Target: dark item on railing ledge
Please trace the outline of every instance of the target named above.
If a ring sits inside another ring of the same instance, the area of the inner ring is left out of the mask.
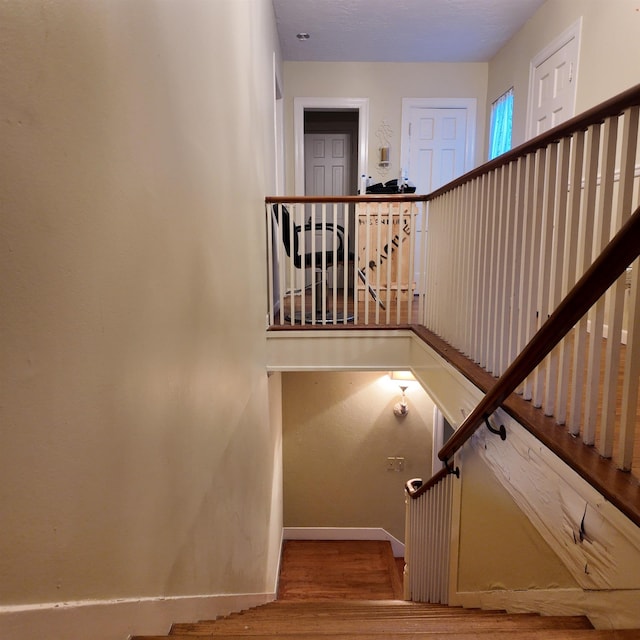
[[[272,209],[276,223],[280,223],[279,211],[281,210],[281,236],[287,256],[292,259],[295,267],[299,269],[313,268],[315,272],[313,285],[316,291],[316,300],[321,301],[322,279],[317,277],[323,268],[327,269],[334,266],[344,266],[345,262],[355,262],[355,256],[353,252],[344,250],[344,227],[330,222],[312,223],[311,219],[306,222],[304,226],[293,224],[287,207],[283,205],[273,204]],[[324,251],[306,252],[303,257],[300,252],[300,232],[313,231],[319,231],[333,235],[334,231],[338,241],[338,247]],[[374,300],[384,311],[385,307],[367,280],[363,270],[358,269],[358,276],[367,287]],[[305,322],[312,322],[316,320],[334,321],[334,317],[329,314],[323,316],[321,311],[318,311],[315,318],[309,313],[305,314]],[[301,315],[297,314],[295,318],[286,318],[290,321],[294,320],[296,324],[301,322]],[[338,322],[344,321],[344,317],[335,317]],[[291,231],[293,231],[293,247],[291,240]],[[346,320],[352,320],[351,316]]]
[[[408,496],[412,499],[416,499],[434,487],[450,475],[454,475],[458,478],[460,478],[460,472],[459,467],[453,467],[446,463],[442,468],[427,481],[425,482],[418,478],[408,481],[405,486],[405,490]]]
[[[378,183],[368,186],[366,190],[366,194],[392,194],[415,193],[416,189],[415,185],[409,182],[404,182],[399,188],[397,178],[384,183]]]
[[[410,496],[423,485],[423,480],[420,478],[414,478],[406,481],[405,489]]]

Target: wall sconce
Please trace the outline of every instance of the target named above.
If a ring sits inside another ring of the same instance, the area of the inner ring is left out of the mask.
[[[398,417],[403,417],[407,415],[409,411],[405,393],[408,385],[400,385],[401,393],[401,398],[400,402],[396,403],[393,409],[394,414]]]
[[[389,146],[379,147],[379,167],[388,167],[390,163],[389,158],[390,154],[390,150]]]
[[[390,379],[397,382],[401,392],[401,397],[400,402],[396,403],[393,408],[394,414],[398,417],[403,417],[407,415],[409,411],[409,409],[405,392],[409,386],[417,381],[410,371],[391,371],[389,374]]]

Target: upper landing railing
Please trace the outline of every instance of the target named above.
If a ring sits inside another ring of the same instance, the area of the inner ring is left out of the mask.
[[[268,257],[270,278],[269,319],[271,325],[398,325],[419,321],[413,298],[420,290],[417,281],[425,271],[420,259],[424,251],[417,239],[422,221],[426,196],[404,194],[334,197],[266,197],[267,234],[270,239]]]

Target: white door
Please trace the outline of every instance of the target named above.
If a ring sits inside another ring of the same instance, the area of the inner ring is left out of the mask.
[[[528,128],[529,139],[560,124],[574,115],[579,35],[579,25],[575,25],[535,57],[531,64]]]
[[[325,133],[304,134],[305,176],[305,196],[341,196],[349,194],[349,186],[351,151],[351,135],[344,133],[335,134]],[[345,205],[337,204],[334,209],[333,205],[327,207],[327,215],[326,222],[345,226]],[[329,282],[333,281],[333,272],[329,268],[327,276]],[[342,269],[338,269],[337,280],[342,281],[343,276]],[[320,209],[317,207],[315,222],[320,222]],[[305,214],[307,221],[312,215],[310,208]],[[330,245],[331,235],[326,238]],[[322,242],[321,238],[317,237],[317,242]],[[332,214],[335,210],[335,221]]]
[[[403,169],[409,181],[416,185],[416,193],[428,194],[464,173],[467,168],[468,130],[468,108],[437,108],[412,106],[405,111],[409,120],[407,128],[403,123],[403,129],[407,134],[405,143],[408,153],[403,154],[404,160]],[[416,218],[415,239],[416,254],[414,262],[414,281],[419,284],[420,254],[423,240],[422,235],[424,224],[420,214]]]
[[[347,134],[312,133],[304,135],[305,163],[305,196],[340,196],[349,194],[350,159],[351,155],[351,136]],[[341,212],[338,223],[344,225],[344,219]]]
[[[429,193],[464,173],[465,167],[466,128],[467,111],[462,108],[433,108],[411,107],[410,112],[408,165],[404,168],[410,181],[415,184],[419,193]]]

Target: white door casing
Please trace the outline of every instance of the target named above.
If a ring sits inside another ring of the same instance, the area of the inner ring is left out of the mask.
[[[581,25],[581,18],[533,58],[530,64],[530,72],[527,121],[527,132],[528,138],[534,137],[562,123],[574,115]]]
[[[295,195],[305,195],[305,153],[304,114],[305,110],[317,110],[321,109],[344,110],[354,109],[358,111],[358,176],[368,173],[368,142],[369,120],[369,98],[316,98],[296,97],[294,101],[294,113]]]

